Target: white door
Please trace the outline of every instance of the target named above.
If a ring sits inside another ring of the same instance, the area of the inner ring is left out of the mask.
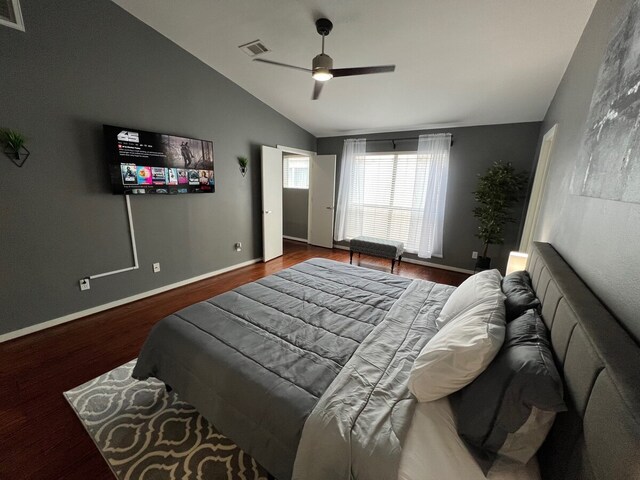
[[[262,146],[262,159],[261,163],[262,179],[262,213],[263,235],[263,261],[266,262],[283,254],[283,189],[282,172],[283,168],[282,159],[282,151],[272,147]]]
[[[333,248],[333,241],[335,189],[336,155],[314,155],[310,159],[309,202],[308,243],[328,248]]]

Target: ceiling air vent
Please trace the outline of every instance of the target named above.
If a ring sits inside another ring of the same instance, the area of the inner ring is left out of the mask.
[[[260,40],[256,40],[240,46],[238,47],[251,57],[254,57],[265,53],[269,51],[269,50]]]
[[[0,0],[0,25],[4,25],[24,31],[24,24],[19,3],[19,0]]]

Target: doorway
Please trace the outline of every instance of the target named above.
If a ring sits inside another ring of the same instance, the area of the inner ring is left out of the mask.
[[[329,248],[333,248],[333,231],[336,159],[335,155],[318,155],[313,152],[278,145],[277,148],[262,146],[262,177],[263,261],[268,261],[283,254],[283,238],[287,238]]]
[[[301,154],[283,153],[283,238],[306,243],[308,242],[308,225],[309,191],[310,167],[310,156]]]
[[[542,142],[540,152],[533,183],[531,194],[527,210],[519,250],[521,252],[529,253],[533,242],[539,214],[546,184],[551,155],[557,131],[558,124],[555,124],[544,136]]]

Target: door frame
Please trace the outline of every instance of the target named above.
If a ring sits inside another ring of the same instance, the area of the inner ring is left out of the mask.
[[[283,152],[301,155],[306,156],[317,155],[317,152],[309,151],[307,150],[299,149],[278,144],[276,148],[283,151]]]
[[[519,250],[528,254],[533,240],[544,195],[551,157],[556,136],[557,136],[558,125],[557,123],[544,134],[542,141],[531,192],[524,223]]]
[[[297,155],[307,156],[310,158],[309,173],[309,182],[311,182],[311,157],[315,157],[318,153],[316,152],[295,148],[277,144],[276,148],[280,150],[284,153],[296,154]],[[309,244],[309,234],[308,234],[310,226],[310,209],[311,205],[310,190],[309,186],[308,193],[308,205],[307,232],[307,236],[306,243]]]

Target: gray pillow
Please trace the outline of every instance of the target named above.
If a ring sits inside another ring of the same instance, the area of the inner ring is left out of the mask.
[[[563,398],[563,385],[553,359],[546,326],[535,310],[530,310],[507,325],[504,344],[495,359],[483,373],[470,384],[451,397],[451,404],[456,417],[458,432],[473,452],[485,474],[499,455],[521,463],[527,463],[541,445],[553,422],[556,412],[567,410]]]
[[[506,297],[505,302],[506,320],[509,322],[519,317],[525,312],[530,309],[539,309],[541,303],[533,290],[529,273],[526,271],[516,271],[504,277],[501,284],[502,290]]]

